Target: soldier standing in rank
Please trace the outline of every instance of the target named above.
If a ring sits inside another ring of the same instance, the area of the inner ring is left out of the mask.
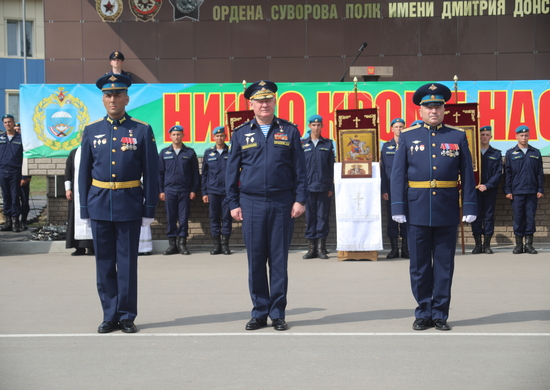
[[[402,131],[391,174],[392,219],[399,223],[408,222],[408,239],[410,254],[410,275],[413,294],[418,304],[415,313],[414,330],[425,330],[432,326],[439,330],[445,331],[451,329],[447,322],[450,307],[451,287],[454,268],[454,257],[456,249],[457,227],[460,221],[459,193],[457,183],[460,174],[463,196],[464,221],[470,223],[475,220],[477,213],[474,177],[471,158],[466,135],[461,129],[443,124],[445,109],[444,103],[451,98],[451,91],[444,85],[437,83],[422,85],[413,96],[413,102],[420,107],[419,112],[424,124]]]
[[[473,234],[475,241],[475,246],[472,252],[474,254],[484,253],[493,254],[490,244],[494,231],[494,216],[498,186],[501,180],[503,167],[502,162],[502,155],[501,151],[492,147],[489,143],[492,137],[492,130],[491,126],[485,126],[480,129],[480,149],[482,154],[481,161],[481,180],[476,192],[477,200],[477,218],[471,225]],[[482,245],[482,236],[484,240]]]
[[[131,80],[132,80],[131,73],[127,72],[122,69],[122,63],[124,62],[125,58],[123,54],[119,51],[114,51],[114,52],[110,54],[109,58],[111,69],[111,71],[107,72],[106,75],[112,75],[121,74],[126,76]]]
[[[331,202],[331,198],[334,192],[334,185],[333,181],[334,173],[334,152],[332,140],[322,137],[321,133],[323,126],[323,118],[319,115],[312,115],[309,119],[310,136],[304,139],[302,143],[306,161],[309,193],[306,205],[306,231],[305,236],[308,240],[309,246],[308,252],[302,257],[305,259],[317,258],[324,259],[328,259],[326,244],[326,239],[330,230],[329,221]]]
[[[213,132],[214,138],[216,146],[209,148],[205,151],[202,163],[202,198],[204,203],[208,203],[209,207],[211,233],[213,240],[214,247],[209,254],[216,255],[222,253],[225,255],[230,255],[229,242],[232,230],[232,219],[229,207],[225,201],[226,197],[225,186],[225,179],[228,154],[228,148],[225,142],[226,136],[224,126],[217,126]]]
[[[124,109],[129,102],[128,89],[132,82],[128,77],[121,75],[105,75],[96,82],[96,86],[103,91],[103,102],[108,114],[105,117],[86,126],[82,135],[81,156],[78,181],[80,200],[80,213],[84,222],[91,225],[97,270],[97,286],[104,313],[104,321],[98,328],[98,333],[108,333],[120,328],[124,333],[135,333],[137,329],[134,323],[137,313],[137,264],[140,230],[141,226],[147,226],[153,221],[157,202],[158,158],[155,140],[151,126],[128,115]],[[143,176],[143,189],[140,180]]]
[[[516,130],[517,145],[506,152],[504,192],[511,201],[514,214],[514,222],[513,226],[516,243],[513,253],[518,254],[523,253],[538,254],[533,247],[533,236],[536,230],[535,217],[539,197],[544,197],[544,177],[542,157],[539,150],[529,145],[530,129],[526,126],[519,126]],[[525,245],[523,245],[523,237],[525,237]]]
[[[30,183],[32,179],[32,176],[22,176],[20,184],[20,211],[21,219],[20,223],[21,227],[21,230],[28,230],[27,220],[30,209],[29,200],[30,202]],[[16,122],[14,128],[17,133],[21,134],[21,126],[19,122]],[[23,157],[23,168],[26,172],[27,163],[27,159]]]
[[[405,121],[400,118],[396,118],[391,121],[391,129],[393,133],[393,138],[383,144],[381,154],[380,164],[381,178],[381,187],[382,199],[386,201],[387,207],[387,234],[390,240],[391,250],[386,257],[390,259],[399,257],[398,238],[400,234],[402,239],[401,248],[401,258],[409,258],[409,253],[407,239],[407,223],[400,224],[394,221],[391,216],[390,179],[395,154],[400,135],[405,126]]]
[[[249,271],[249,288],[253,306],[251,320],[246,324],[245,330],[254,330],[267,326],[267,318],[271,317],[274,330],[283,331],[289,329],[285,319],[288,283],[288,254],[293,232],[294,219],[304,213],[307,195],[307,174],[304,153],[301,146],[300,135],[295,125],[275,116],[276,97],[277,85],[271,81],[263,80],[254,83],[247,88],[244,95],[250,102],[255,118],[234,130],[230,144],[226,178],[227,201],[233,218],[242,222],[242,229],[247,252]]]
[[[170,128],[169,133],[173,144],[161,150],[159,157],[159,199],[165,202],[165,206],[167,218],[167,236],[169,240],[169,247],[162,254],[167,255],[179,253],[183,255],[189,255],[190,253],[187,247],[188,227],[188,220],[190,215],[191,201],[195,198],[200,186],[200,177],[196,152],[183,144],[184,130],[182,126],[176,125]]]
[[[22,178],[21,174],[23,161],[23,148],[21,136],[15,129],[14,117],[10,114],[7,114],[2,117],[5,132],[0,135],[0,176],[3,200],[5,222],[3,227],[0,230],[5,231],[21,232],[21,227],[19,219],[20,213],[20,194]]]

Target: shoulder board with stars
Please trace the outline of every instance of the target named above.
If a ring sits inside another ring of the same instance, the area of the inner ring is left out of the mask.
[[[455,130],[457,130],[463,132],[464,132],[464,130],[458,127],[453,126],[449,125],[445,125],[445,127]]]
[[[403,129],[402,132],[405,132],[411,130],[417,129],[421,127],[421,124],[416,124],[416,125]]]
[[[297,128],[298,126],[296,124],[282,118],[278,118],[276,119],[284,123],[289,124]]]
[[[100,118],[102,119],[99,119],[95,121],[91,122],[87,124],[88,126],[99,122],[103,120],[104,120],[104,118]]]
[[[247,121],[240,125],[236,127],[233,131],[234,132],[240,129],[244,126],[250,123],[252,121],[249,121],[251,120]]]
[[[133,117],[131,117],[132,120],[139,123],[149,126],[149,124],[141,120],[137,119]]]

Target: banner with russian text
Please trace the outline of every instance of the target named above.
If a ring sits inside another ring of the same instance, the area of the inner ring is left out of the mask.
[[[243,85],[236,84],[134,84],[129,90],[130,100],[127,110],[130,115],[150,124],[154,131],[159,150],[171,143],[166,130],[177,123],[185,128],[184,144],[195,149],[200,157],[204,150],[214,144],[211,132],[216,127],[225,123],[229,111],[249,110],[248,103],[243,96]],[[412,103],[413,92],[425,82],[368,82],[358,83],[358,94],[353,93],[354,84],[350,82],[316,83],[278,83],[277,115],[296,124],[302,133],[307,132],[307,119],[314,114],[320,114],[324,119],[323,136],[335,139],[335,110],[340,109],[371,108],[379,107],[380,143],[392,138],[390,123],[393,118],[401,117],[409,124],[418,118],[418,107]],[[83,84],[61,85],[27,85],[20,87],[20,114],[25,157],[30,158],[53,157],[66,157],[71,149],[79,144],[82,131],[86,124],[101,118],[107,114],[102,102],[102,93],[93,85]],[[522,124],[531,128],[530,144],[540,149],[543,155],[550,155],[550,80],[525,81],[462,81],[458,83],[458,94],[453,92],[452,103],[479,103],[479,126],[493,126],[492,145],[504,152],[516,144],[515,129]],[[439,81],[453,90],[453,81]]]

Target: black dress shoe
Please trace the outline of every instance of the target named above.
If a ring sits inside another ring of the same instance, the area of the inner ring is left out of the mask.
[[[120,329],[118,322],[108,321],[104,321],[98,328],[98,333],[109,333],[114,331]]]
[[[248,330],[256,330],[267,326],[267,321],[256,317],[253,317],[246,325],[245,329]]]
[[[74,251],[76,252],[71,253],[71,256],[78,256],[85,255],[86,253],[86,249],[84,248],[78,248]]]
[[[126,319],[120,321],[122,332],[129,333],[135,333],[137,332],[137,328],[133,322],[134,321],[128,320],[130,319]]]
[[[284,331],[288,329],[289,328],[285,320],[281,318],[280,318],[272,321],[272,325],[276,331]]]
[[[437,330],[446,331],[452,330],[450,329],[452,328],[448,325],[446,320],[442,319],[438,319],[433,321],[433,324]]]
[[[431,327],[432,326],[430,321],[426,319],[422,318],[416,318],[412,326],[413,330],[425,330]]]

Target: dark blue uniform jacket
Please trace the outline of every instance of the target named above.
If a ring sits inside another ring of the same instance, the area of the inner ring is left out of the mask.
[[[490,145],[486,152],[482,155],[481,160],[482,164],[481,169],[481,181],[480,183],[486,186],[488,191],[496,191],[501,180],[502,176],[502,171],[503,167],[502,162],[502,154],[500,150],[496,149],[491,146]]]
[[[158,171],[157,162],[158,158],[155,140],[151,126],[144,122],[135,119],[126,114],[118,121],[114,121],[107,116],[86,126],[82,136],[81,159],[79,171],[79,185],[81,218],[108,221],[130,221],[139,220],[143,217],[148,218],[154,218],[158,195],[157,189]],[[93,179],[105,182],[122,182],[139,180],[143,177],[143,185],[132,188],[114,190],[101,188],[91,185]]]
[[[517,145],[506,152],[505,175],[505,181],[503,189],[505,194],[523,194],[544,193],[544,177],[542,157],[540,151],[532,146],[529,146],[526,154]]]
[[[195,151],[183,144],[179,154],[175,153],[172,144],[168,147],[162,149],[159,155],[159,193],[163,193],[167,191],[174,192],[192,192],[197,193],[200,187],[200,176],[198,166],[198,160]]]
[[[214,146],[205,150],[202,165],[202,195],[214,194],[225,195],[225,179],[228,154],[228,147],[225,146],[221,154],[217,151],[216,146]]]
[[[395,155],[391,176],[392,215],[406,215],[406,203],[408,203],[408,211],[407,222],[413,225],[424,226],[444,226],[457,225],[460,221],[458,188],[407,188],[408,181],[457,181],[460,173],[463,196],[463,215],[477,215],[477,205],[474,176],[470,151],[465,133],[461,129],[441,124],[432,130],[426,123],[404,130],[401,134],[398,150]]]
[[[382,147],[380,163],[381,167],[381,194],[389,193],[390,189],[390,181],[393,163],[393,162],[397,148],[397,144],[394,138],[384,143]]]
[[[0,170],[7,172],[21,172],[21,170],[23,159],[23,148],[21,136],[17,131],[11,140],[10,140],[5,132],[0,135]]]
[[[268,197],[289,191],[293,193],[295,202],[306,202],[307,194],[307,182],[305,158],[301,145],[299,131],[293,124],[285,120],[275,117],[266,138],[263,134],[255,118],[235,129],[231,140],[226,177],[226,183],[227,201],[231,210],[240,207],[239,199],[241,192],[248,195]]]
[[[334,192],[334,185],[333,181],[334,177],[334,153],[332,140],[321,137],[318,142],[316,147],[312,141],[310,136],[302,141],[302,147],[304,151],[307,166],[308,188],[309,192],[326,192],[330,191]]]

